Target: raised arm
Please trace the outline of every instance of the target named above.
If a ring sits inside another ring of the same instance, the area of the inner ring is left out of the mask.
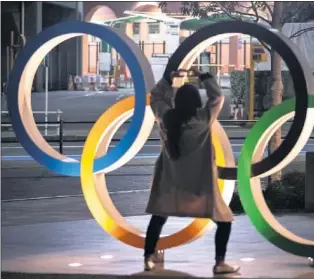
[[[166,111],[172,108],[173,108],[174,98],[174,90],[172,87],[173,78],[181,78],[187,75],[180,70],[176,72],[172,72],[170,77],[167,78],[163,77],[156,85],[151,91],[151,104],[150,104],[153,112],[155,116],[158,121],[162,118]]]
[[[166,111],[173,107],[174,90],[173,89],[171,85],[171,82],[164,78],[162,78],[155,86],[151,91],[151,102],[150,104],[153,112],[155,116],[158,120],[161,119]]]
[[[208,100],[205,107],[204,108],[205,112],[207,110],[209,114],[210,118],[210,123],[211,123],[217,119],[220,112],[222,108],[224,100],[224,97],[219,86],[216,81],[215,77],[208,73],[204,73],[206,74],[199,74],[199,79],[203,82],[208,98]]]

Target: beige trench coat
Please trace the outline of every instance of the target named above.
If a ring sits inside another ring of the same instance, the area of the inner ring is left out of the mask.
[[[207,92],[208,100],[205,106],[197,112],[197,116],[192,118],[187,124],[183,126],[180,144],[181,157],[177,160],[171,160],[168,154],[166,147],[167,136],[162,121],[164,113],[173,106],[174,94],[174,90],[164,79],[160,80],[151,92],[151,107],[155,115],[160,131],[162,142],[162,148],[161,153],[156,162],[150,196],[146,212],[150,214],[162,216],[192,217],[199,218],[210,218],[217,222],[231,222],[233,219],[233,215],[230,209],[225,203],[219,191],[217,176],[217,168],[215,162],[215,156],[211,141],[210,123],[212,122],[210,115],[215,115],[214,110],[221,105],[221,91],[214,78],[210,78],[203,81]]]

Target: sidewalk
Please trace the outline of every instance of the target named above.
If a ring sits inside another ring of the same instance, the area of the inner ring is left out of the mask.
[[[66,141],[71,141],[71,140],[75,141],[79,140],[84,142],[93,124],[90,124],[80,124],[81,128],[80,129],[76,128],[78,124],[64,124],[65,126],[63,134],[63,139]],[[224,128],[227,133],[228,137],[232,139],[233,138],[245,139],[250,131],[250,128],[246,128],[238,126],[232,126],[224,123]],[[11,131],[1,131],[2,142],[16,142],[17,140],[14,131],[10,130]],[[57,127],[51,127],[48,131],[48,136],[44,136],[49,141],[57,141],[61,138],[57,134]],[[125,124],[126,127],[120,128],[116,133],[114,137],[115,139],[123,137],[126,131],[129,124]],[[159,140],[160,136],[158,131],[157,126],[155,126],[150,136],[150,138]],[[282,135],[284,136],[289,132],[289,127],[284,127],[282,130]],[[43,135],[44,133],[44,127],[40,127],[39,129]],[[314,130],[311,136],[314,137]]]
[[[212,267],[214,263],[214,231],[210,232],[198,240],[186,245],[165,251],[165,265],[150,273],[143,272],[142,259],[142,250],[128,246],[114,239],[102,230],[92,218],[91,220],[10,226],[2,228],[2,272],[43,273],[64,274],[59,276],[41,277],[31,275],[19,277],[15,275],[9,277],[5,274],[5,278],[99,278],[87,275],[96,274],[102,274],[102,278],[114,278],[131,275],[134,277],[138,275],[152,277],[192,277],[212,278]],[[227,258],[230,263],[240,265],[241,269],[236,278],[314,278],[314,269],[309,267],[307,259],[289,254],[277,248],[263,239],[251,224],[245,215],[236,216],[229,245]],[[293,232],[309,239],[313,239],[314,214],[293,214],[276,217],[280,222]],[[165,227],[163,233],[170,234],[184,227],[191,220],[180,218],[171,218]],[[145,230],[148,222],[149,216],[135,216],[126,219],[140,229]],[[87,274],[81,277],[68,277],[67,274]],[[71,263],[76,263],[77,267],[70,267]]]

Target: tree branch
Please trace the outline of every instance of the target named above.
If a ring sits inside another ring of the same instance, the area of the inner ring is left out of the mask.
[[[314,31],[314,27],[309,27],[301,30],[299,30],[290,36],[289,39],[295,38],[305,33],[310,31]]]
[[[158,6],[158,8],[160,8],[162,10],[166,8],[167,6],[167,2],[160,2]]]
[[[240,7],[247,9],[248,7],[246,5],[240,4],[243,2],[239,2],[236,4]]]
[[[250,8],[254,11],[255,15],[255,22],[259,22],[258,21],[260,17],[256,8],[256,6],[255,6],[253,1],[251,1],[251,7],[245,7],[246,8],[250,9]],[[232,14],[227,11],[223,6],[224,5],[220,5],[220,8],[231,18],[236,19],[238,18],[233,17]],[[263,41],[259,40],[258,40],[263,47],[268,51],[270,52],[271,50]],[[242,7],[244,7],[244,6],[242,4]]]
[[[264,4],[268,11],[271,16],[273,15],[273,10],[270,6],[266,0],[264,3]]]
[[[220,9],[225,13],[232,19],[237,20],[241,20],[241,18],[234,17],[232,14],[233,13],[228,12],[227,8],[226,10],[225,7],[223,5],[218,2],[217,5],[219,5]]]
[[[223,4],[225,2],[217,2],[217,4],[223,12],[227,14],[231,19],[243,21],[242,20],[241,18],[234,15],[232,15],[232,13],[225,8]],[[254,14],[243,12],[238,11],[234,11],[233,13],[238,15],[239,16],[244,15],[242,16],[246,16],[255,17],[256,19],[256,15]]]
[[[257,23],[259,19],[259,15],[255,5],[254,6],[254,2],[253,1],[249,1],[251,2],[251,8],[254,12],[256,17],[255,22],[256,23]]]
[[[246,12],[234,11],[234,13],[241,16],[241,15],[246,16],[255,17],[256,19],[256,14],[248,13]],[[218,2],[217,4],[220,6],[221,10],[227,14],[228,14],[228,16],[234,19],[237,19],[230,15],[230,13],[222,6],[224,5],[219,3],[225,3],[223,2]],[[258,14],[258,19],[260,19],[268,23],[269,24],[271,24],[271,21],[267,19],[266,18],[259,15]],[[238,17],[238,20],[242,20],[240,19]]]
[[[195,15],[196,14],[204,16],[206,14],[207,16],[208,12],[217,12],[220,10],[219,9],[224,13],[230,18],[234,20],[242,20],[240,16],[245,16],[254,17],[256,22],[260,19],[269,24],[271,24],[271,21],[265,17],[259,15],[258,10],[253,1],[251,1],[252,6],[250,7],[245,6],[239,3],[235,4],[239,7],[250,9],[250,8],[254,10],[254,13],[239,11],[235,10],[234,7],[226,7],[225,4],[229,2],[226,2],[212,1],[214,2],[208,2],[211,4],[203,4],[203,6],[201,9],[200,7],[196,8],[192,5],[191,7],[191,3],[198,3],[196,2],[184,2],[180,3],[184,6],[184,14],[191,14]],[[159,8],[164,8],[167,6],[167,2],[160,2],[159,4]],[[269,9],[270,12],[272,10],[271,9],[269,5],[267,5]],[[190,7],[186,7],[190,4]],[[237,2],[233,2],[231,3],[235,3]]]

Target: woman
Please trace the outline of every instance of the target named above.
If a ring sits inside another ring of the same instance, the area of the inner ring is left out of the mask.
[[[217,230],[215,238],[216,252],[216,263],[213,269],[214,274],[231,273],[237,272],[240,268],[230,266],[225,263],[225,256],[233,219],[233,214],[220,195],[217,178],[217,170],[214,151],[211,141],[211,124],[217,118],[222,106],[224,98],[216,81],[209,73],[204,74],[194,71],[194,75],[204,84],[208,98],[206,105],[202,107],[201,97],[197,88],[190,84],[185,84],[177,90],[175,98],[172,86],[173,78],[183,78],[187,71],[179,71],[171,74],[170,79],[162,78],[151,92],[151,107],[156,117],[162,141],[162,150],[156,164],[150,197],[146,212],[152,215],[147,231],[145,243],[144,266],[146,271],[152,270],[154,266],[153,257],[160,234],[168,216],[204,218],[211,218],[217,225]]]

